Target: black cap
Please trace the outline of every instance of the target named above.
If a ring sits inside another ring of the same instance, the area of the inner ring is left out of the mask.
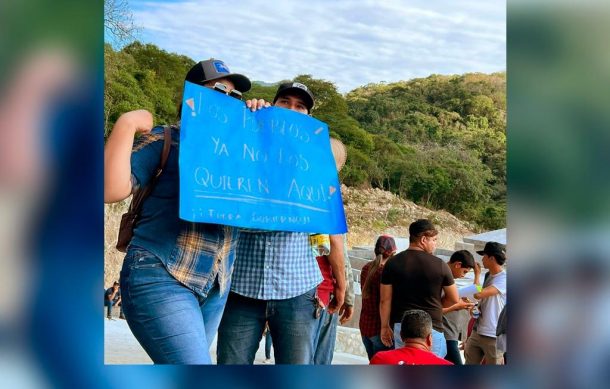
[[[280,96],[285,94],[292,93],[297,95],[301,97],[306,106],[309,114],[314,105],[314,99],[313,95],[309,89],[304,84],[296,82],[287,82],[279,85],[278,89],[274,98],[273,103],[275,103]]]
[[[498,263],[503,264],[505,260],[505,252],[504,248],[500,243],[496,242],[487,242],[485,245],[483,250],[476,252],[480,255],[484,255],[486,254],[489,256],[494,256],[498,262]]]
[[[232,73],[223,61],[211,58],[207,60],[201,61],[192,67],[188,72],[184,80],[202,85],[206,82],[224,78],[231,80],[237,90],[243,93],[251,89],[251,81],[245,76],[240,74]]]

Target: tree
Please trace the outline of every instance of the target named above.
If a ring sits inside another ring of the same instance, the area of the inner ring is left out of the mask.
[[[135,41],[124,47],[120,51],[115,51],[110,44],[106,44],[104,49],[105,65],[105,100],[106,136],[120,114],[133,109],[148,109],[155,118],[155,123],[175,123],[178,116],[178,108],[181,101],[185,74],[196,63],[191,59],[185,56],[167,52],[151,44],[145,44]]]
[[[486,228],[497,228],[505,225],[506,209],[506,81],[504,73],[485,74],[473,73],[463,75],[445,76],[437,75],[394,83],[369,84],[342,95],[332,81],[317,79],[309,75],[299,75],[293,80],[307,85],[314,95],[316,103],[311,113],[314,117],[328,124],[330,135],[339,139],[347,146],[348,159],[339,176],[347,186],[378,187],[432,208],[447,210],[457,216]],[[133,41],[118,51],[107,43],[104,48],[105,72],[105,136],[121,113],[143,108],[152,111],[156,123],[175,123],[178,105],[181,101],[185,74],[196,62],[183,55],[167,52],[154,45]],[[251,90],[244,94],[244,99],[257,98],[273,101],[279,82],[273,84],[254,82]]]
[[[104,0],[104,29],[110,36],[110,41],[114,41],[118,46],[134,39],[138,29],[134,24],[132,12],[129,7],[128,0]]]

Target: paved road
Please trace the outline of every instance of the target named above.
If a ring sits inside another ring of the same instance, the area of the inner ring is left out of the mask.
[[[125,320],[117,319],[109,320],[104,318],[104,337],[105,364],[152,364],[151,360],[134,337],[129,328]],[[343,365],[358,364],[368,364],[368,360],[362,357],[341,353],[334,353],[333,364]],[[263,364],[264,359],[264,339],[262,339],[258,350],[256,356],[254,364]],[[216,363],[216,338],[210,348],[212,360]],[[272,361],[273,359],[273,350],[272,352]]]

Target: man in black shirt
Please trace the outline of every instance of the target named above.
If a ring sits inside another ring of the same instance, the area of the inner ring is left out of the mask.
[[[384,268],[381,279],[381,298],[380,305],[381,327],[381,340],[387,346],[391,346],[393,342],[396,348],[402,347],[402,341],[399,337],[401,320],[405,311],[413,309],[420,309],[426,311],[432,317],[433,329],[432,334],[433,342],[431,351],[442,359],[446,354],[446,342],[443,334],[442,313],[442,308],[451,306],[459,301],[458,292],[450,269],[444,261],[431,254],[435,251],[438,232],[430,221],[425,219],[419,219],[410,225],[409,230],[410,238],[410,244],[408,249],[396,255],[388,261]]]

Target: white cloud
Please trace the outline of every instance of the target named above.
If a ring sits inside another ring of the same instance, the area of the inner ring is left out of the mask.
[[[223,59],[233,71],[243,73],[253,80],[272,82],[291,78],[299,74],[308,74],[334,82],[342,93],[371,82],[385,81],[390,82],[435,74],[456,74],[468,72],[492,72],[506,69],[506,55],[505,42],[506,20],[506,6],[504,1],[409,1],[393,0],[384,2],[345,0],[329,2],[321,0],[272,2],[249,0],[234,2],[223,1],[151,2],[131,0],[135,23],[143,28],[142,40],[156,45],[168,51],[186,55],[196,60],[212,57]]]

